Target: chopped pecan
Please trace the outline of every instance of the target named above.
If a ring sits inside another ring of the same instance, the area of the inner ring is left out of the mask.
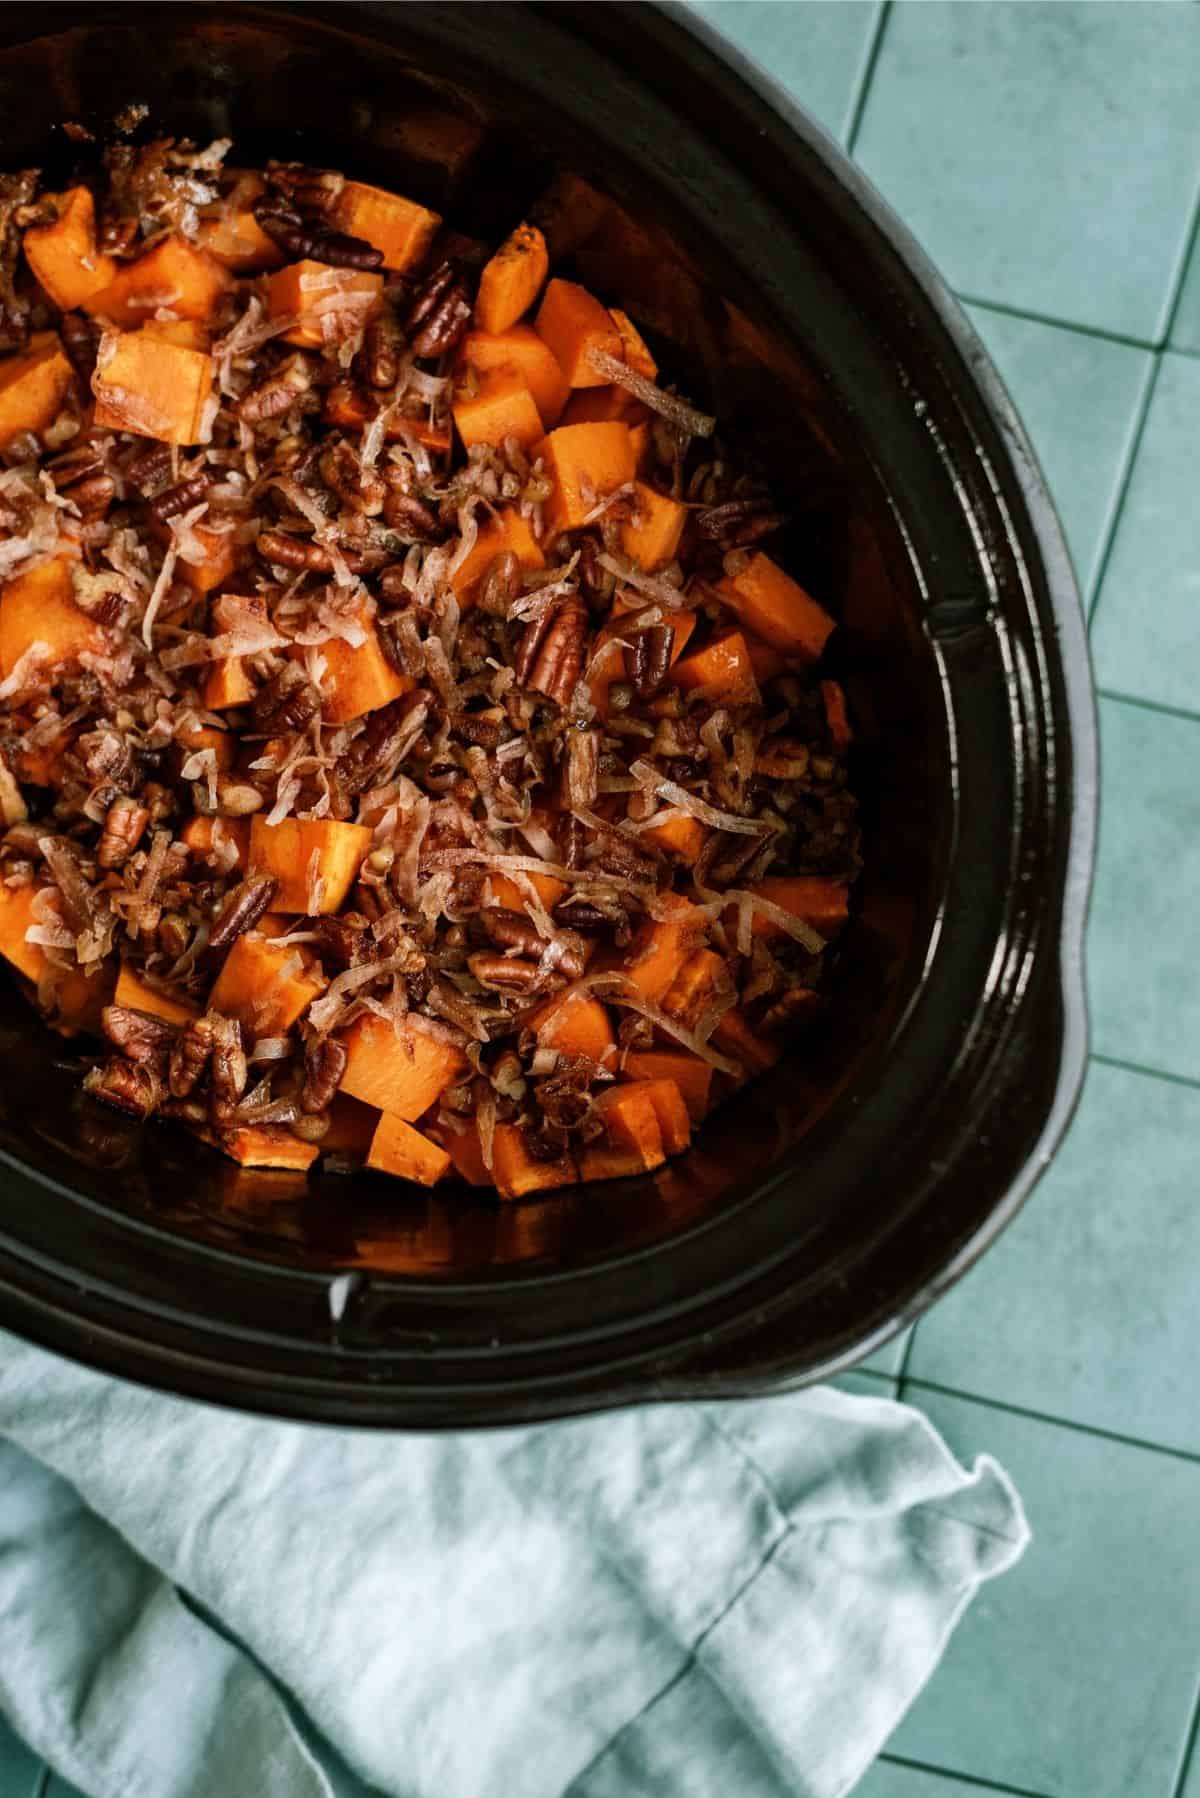
[[[161,1065],[177,1034],[176,1027],[159,1017],[125,1006],[111,1004],[103,1008],[101,1019],[104,1034],[118,1051],[132,1061]]]
[[[490,617],[506,618],[513,603],[520,593],[522,584],[522,570],[520,562],[513,551],[507,549],[494,558],[489,565],[478,590],[477,603],[480,610]]]
[[[173,456],[171,447],[166,444],[155,444],[134,458],[129,466],[128,475],[132,485],[143,498],[148,498],[170,478],[173,467]]]
[[[431,702],[431,694],[418,688],[368,715],[361,728],[335,766],[335,776],[347,792],[352,794],[364,791],[376,781],[388,766],[399,761],[424,726]]]
[[[272,876],[253,876],[243,881],[230,892],[210,934],[208,947],[213,950],[224,949],[238,937],[253,927],[267,910],[279,884]]]
[[[523,914],[506,909],[483,909],[479,914],[479,921],[491,941],[500,948],[519,950],[522,955],[537,960],[541,955],[543,942],[531,920]]]
[[[135,1062],[118,1055],[89,1071],[84,1080],[84,1089],[99,1101],[140,1121],[149,1117],[161,1104],[164,1096],[163,1079],[157,1067],[150,1063]]]
[[[236,1019],[215,1012],[209,1014],[213,1032],[212,1059],[212,1120],[219,1125],[225,1124],[244,1093],[248,1072],[246,1056],[242,1041],[240,1025]]]
[[[564,777],[565,800],[569,809],[592,808],[598,794],[600,732],[592,729],[573,729],[567,732]]]
[[[488,952],[478,952],[468,957],[468,965],[472,974],[480,985],[505,993],[529,993],[537,987],[540,977],[539,967],[536,963]]]
[[[737,499],[700,510],[695,515],[696,528],[701,536],[719,545],[723,551],[749,546],[778,530],[788,521],[786,515],[771,510],[769,499]]]
[[[337,204],[345,185],[345,175],[337,171],[308,166],[294,161],[270,161],[264,171],[269,185],[288,200],[301,213],[323,218],[328,216]]]
[[[467,743],[489,750],[498,746],[504,734],[504,727],[500,720],[488,712],[469,712],[454,709],[446,714],[451,733]]]
[[[762,1017],[760,1027],[766,1033],[773,1034],[786,1030],[805,1016],[810,1016],[821,1007],[820,995],[812,989],[800,986],[793,986],[783,993],[767,1010]]]
[[[96,854],[97,865],[104,870],[121,867],[137,847],[150,821],[150,813],[134,799],[121,794],[106,811],[102,833]]]
[[[172,518],[193,508],[203,500],[209,485],[209,477],[203,470],[174,486],[162,491],[149,501],[148,510],[159,524],[165,524]]]
[[[240,398],[236,408],[240,417],[248,424],[265,423],[286,413],[296,401],[312,389],[316,370],[313,359],[298,351]]]
[[[330,442],[322,451],[318,464],[321,477],[347,508],[364,516],[376,516],[384,509],[387,490],[383,477],[372,467],[364,467],[351,443],[342,439]]]
[[[343,1041],[333,1035],[313,1039],[308,1045],[305,1054],[305,1078],[300,1097],[301,1109],[307,1114],[323,1113],[332,1101],[345,1071],[348,1059],[348,1051]]]
[[[256,550],[265,560],[287,567],[321,573],[331,573],[334,566],[333,556],[328,548],[310,539],[272,530],[261,531],[256,541]],[[361,573],[367,564],[364,557],[353,551],[341,551],[344,560],[351,573]]]
[[[384,523],[407,543],[426,543],[438,541],[443,537],[444,531],[437,517],[416,495],[398,489],[390,484],[382,506]],[[398,471],[392,471],[392,479]]]
[[[410,607],[379,620],[378,630],[381,645],[389,661],[396,670],[412,678],[420,678],[426,674],[425,650],[414,611]]]
[[[197,1087],[206,1070],[212,1057],[215,1035],[212,1022],[208,1017],[198,1017],[184,1025],[171,1049],[169,1064],[169,1086],[172,1096],[179,1100],[187,1099]]]
[[[104,515],[116,495],[116,484],[106,466],[103,448],[89,440],[74,445],[68,450],[53,458],[46,466],[57,491],[70,499],[83,519],[92,520]]]
[[[100,327],[83,313],[75,311],[64,314],[60,323],[60,336],[65,354],[86,390],[90,390],[91,379],[94,374],[101,332]]]
[[[397,319],[390,309],[386,308],[369,321],[365,329],[361,357],[363,374],[368,384],[375,389],[391,389],[397,381],[404,342]]]
[[[469,327],[472,310],[465,280],[454,262],[445,260],[435,268],[422,284],[412,302],[406,320],[413,354],[422,358],[439,357],[457,347]]]
[[[810,754],[807,746],[798,740],[782,737],[775,737],[764,742],[755,757],[754,764],[755,774],[771,780],[785,781],[801,779],[808,773]]]
[[[323,961],[341,969],[346,969],[369,957],[370,947],[364,923],[355,925],[344,916],[326,916],[319,917],[313,921],[313,928],[318,940],[318,951]]]
[[[250,709],[256,727],[267,735],[300,732],[320,712],[322,703],[319,689],[310,681],[299,662],[287,662],[256,694]]]

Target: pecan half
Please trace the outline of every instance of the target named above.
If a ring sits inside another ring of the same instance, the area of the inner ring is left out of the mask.
[[[595,730],[574,729],[567,732],[567,753],[564,768],[564,793],[567,806],[571,809],[592,807],[598,795],[600,733]]]
[[[156,1067],[149,1063],[134,1062],[122,1056],[114,1056],[103,1064],[89,1071],[83,1082],[84,1088],[95,1099],[139,1121],[148,1118],[161,1105],[164,1095],[162,1078]]]
[[[161,487],[164,481],[170,478],[173,466],[171,447],[165,444],[155,444],[137,456],[129,465],[128,474],[130,482],[138,493],[147,498]]]
[[[92,520],[102,516],[115,498],[116,483],[106,467],[104,453],[100,446],[86,440],[53,458],[46,466],[57,491],[69,497],[83,519]]]
[[[489,952],[478,952],[468,957],[468,965],[472,974],[480,985],[501,992],[520,994],[529,993],[539,984],[540,972],[536,963]]]
[[[397,381],[404,341],[397,319],[389,309],[385,309],[369,322],[365,328],[361,358],[363,374],[368,384],[375,389],[390,389]]]
[[[531,920],[521,913],[502,908],[482,910],[479,914],[479,920],[488,937],[497,947],[519,950],[522,955],[537,960],[542,952],[543,942]]]
[[[267,910],[277,888],[278,882],[270,876],[254,876],[245,880],[230,892],[210,934],[208,948],[213,950],[225,948],[243,933],[253,927]]]
[[[489,565],[478,590],[477,603],[480,610],[490,617],[506,618],[513,602],[520,594],[522,583],[522,570],[520,562],[513,551],[507,550],[495,557]]]
[[[98,325],[81,312],[69,312],[63,315],[60,325],[60,336],[64,351],[85,389],[89,389],[95,369],[101,332]]]
[[[319,689],[310,681],[299,663],[289,662],[256,694],[251,707],[252,717],[257,728],[270,736],[301,731],[320,712],[322,701]]]
[[[255,545],[257,551],[265,560],[287,567],[321,573],[332,573],[334,564],[332,555],[328,548],[310,539],[269,530],[260,532]],[[341,554],[349,570],[354,573],[361,573],[366,566],[366,559],[358,553],[344,550]]]
[[[207,1016],[190,1020],[182,1029],[171,1050],[169,1062],[169,1088],[173,1097],[180,1100],[188,1098],[198,1085],[207,1068],[213,1052],[214,1032],[212,1023]]]
[[[121,795],[110,806],[105,816],[102,833],[96,854],[97,865],[103,869],[114,869],[122,866],[138,845],[150,821],[149,811],[127,795]]]
[[[405,321],[413,353],[420,358],[438,357],[457,347],[469,327],[472,310],[466,283],[454,262],[445,260],[435,268],[422,284],[413,300]]]
[[[337,1037],[327,1036],[311,1040],[305,1052],[305,1079],[300,1098],[301,1109],[307,1114],[323,1113],[332,1101],[345,1071],[349,1054],[344,1043]]]
[[[209,485],[208,475],[202,471],[161,492],[148,502],[148,510],[158,523],[165,524],[172,518],[185,512],[199,504],[204,498]]]
[[[320,474],[326,485],[351,511],[367,516],[376,516],[384,509],[387,490],[383,478],[372,468],[363,466],[353,446],[345,439],[332,442],[323,450],[318,463]]]
[[[425,543],[439,541],[445,533],[437,517],[417,496],[393,488],[388,491],[382,507],[384,522],[408,543]]]
[[[345,175],[338,171],[314,167],[293,161],[269,161],[265,171],[266,179],[271,188],[285,196],[298,211],[321,218],[328,216],[336,205],[345,187]]]
[[[220,1125],[226,1123],[245,1090],[248,1072],[246,1057],[238,1021],[219,1013],[210,1013],[213,1035],[212,1060],[212,1114],[214,1122]]]
[[[282,415],[300,398],[313,388],[315,365],[312,360],[301,352],[296,352],[263,380],[246,392],[237,403],[236,412],[248,424],[264,423]]]
[[[517,659],[526,663],[529,671],[523,676],[519,665],[516,677],[526,686],[540,692],[562,708],[569,703],[582,673],[588,628],[588,613],[579,601],[567,601],[550,619],[540,641],[535,641],[532,653],[524,656],[524,638]]]
[[[349,794],[358,794],[374,784],[384,770],[401,759],[424,727],[432,700],[429,692],[418,688],[370,714],[348,748],[335,765],[335,777]]]
[[[103,1008],[101,1021],[104,1034],[117,1050],[131,1061],[160,1065],[176,1036],[176,1028],[161,1018],[126,1006],[111,1004]]]
[[[665,683],[669,672],[675,632],[671,625],[659,624],[638,632],[633,638],[630,677],[634,692],[642,699],[653,697]]]

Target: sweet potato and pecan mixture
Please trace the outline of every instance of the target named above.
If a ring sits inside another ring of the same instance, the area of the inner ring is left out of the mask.
[[[525,221],[494,251],[403,196],[295,163],[233,169],[227,145],[162,141],[113,147],[74,187],[49,193],[33,170],[0,184],[0,949],[53,1025],[97,1046],[84,1084],[94,1099],[138,1118],[170,1118],[248,1166],[369,1166],[425,1183],[453,1174],[506,1196],[655,1168],[725,1094],[778,1059],[787,1032],[819,1011],[829,944],[843,926],[859,860],[844,695],[819,667],[834,620],[770,555],[782,519],[764,486],[730,463],[709,419],[665,386],[635,321],[550,269],[543,231]]]

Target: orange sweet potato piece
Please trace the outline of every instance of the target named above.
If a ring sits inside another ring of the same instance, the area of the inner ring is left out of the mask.
[[[535,321],[535,329],[552,351],[571,388],[605,385],[608,378],[593,367],[589,359],[590,351],[599,350],[619,360],[623,357],[622,337],[608,311],[590,292],[576,283],[557,278],[549,282]]]
[[[323,406],[323,420],[328,424],[351,430],[361,430],[379,411],[379,403],[374,397],[368,398],[347,382],[338,382],[327,390]],[[384,435],[387,442],[398,442],[410,436],[432,450],[440,452],[450,450],[452,438],[449,426],[431,422],[427,416],[397,411],[390,415],[385,425]]]
[[[237,751],[237,740],[229,730],[195,725],[177,730],[176,740],[184,754],[211,749],[214,755],[216,767],[220,770],[227,771],[233,766]]]
[[[549,1162],[536,1159],[529,1154],[522,1133],[516,1125],[499,1124],[495,1128],[493,1142],[493,1178],[501,1199],[514,1199],[536,1191],[550,1190],[574,1183],[578,1177],[574,1163],[569,1156]]]
[[[398,1036],[390,1021],[370,1015],[360,1018],[343,1037],[349,1058],[340,1086],[349,1095],[411,1123],[418,1118],[466,1071],[469,1063],[457,1047],[421,1030],[414,1021],[403,1026]]]
[[[244,1167],[304,1171],[311,1167],[320,1152],[318,1145],[304,1142],[295,1137],[287,1127],[276,1125],[241,1126],[215,1133],[200,1132],[212,1145]]]
[[[740,631],[731,629],[711,638],[707,644],[683,657],[676,665],[671,676],[674,683],[687,689],[704,688],[712,697],[734,702],[745,697],[753,697],[756,691],[755,678],[746,640]]]
[[[530,325],[518,324],[501,333],[471,331],[464,339],[459,352],[459,364],[484,373],[502,368],[517,370],[534,399],[546,431],[552,430],[561,417],[569,392],[568,384],[550,348]]]
[[[258,688],[245,669],[243,657],[225,657],[214,662],[205,675],[201,690],[202,703],[207,711],[219,711],[244,705],[252,699]]]
[[[31,228],[24,233],[23,248],[30,267],[47,295],[62,312],[75,310],[110,284],[117,272],[116,260],[98,251],[95,223],[95,201],[90,189],[79,185],[58,196],[58,218],[51,224]]]
[[[380,1115],[367,1158],[367,1166],[377,1171],[428,1186],[434,1186],[450,1168],[451,1158],[445,1151],[402,1119],[385,1112]]]
[[[209,217],[201,217],[197,236],[200,247],[232,273],[242,275],[274,268],[284,261],[283,252],[262,228],[254,214],[253,203],[265,193],[265,183],[258,175],[246,174],[239,179],[235,192],[226,203],[229,209]]]
[[[210,1008],[238,1019],[249,1037],[280,1035],[287,1031],[324,987],[324,980],[304,965],[289,970],[289,966],[302,957],[302,949],[285,944],[281,945],[249,932],[237,938],[225,958],[210,997]]]
[[[623,956],[622,970],[647,998],[656,1003],[660,1002],[686,961],[696,953],[706,935],[707,921],[691,903],[680,895],[666,894],[663,900],[664,905],[669,904],[670,916],[661,920],[645,920]]]
[[[371,844],[371,831],[364,826],[327,819],[311,820],[286,819],[271,825],[259,813],[251,821],[250,872],[272,876],[279,882],[271,904],[274,911],[287,913],[330,914],[340,910]],[[310,888],[319,881],[319,890],[310,901]]]
[[[628,427],[619,421],[561,427],[545,437],[534,452],[544,459],[546,471],[554,486],[546,508],[547,526],[552,532],[578,527],[601,499],[633,480],[636,470],[634,451]]]
[[[531,393],[518,370],[501,368],[476,376],[477,391],[472,394],[461,388],[456,394],[452,407],[456,427],[467,449],[481,442],[501,447],[509,438],[515,439],[522,448],[528,450],[543,437],[541,416]]]
[[[600,387],[575,389],[572,393],[562,414],[561,423],[565,425],[612,421],[624,421],[631,429],[644,427],[650,416],[649,409],[626,388],[616,383]]]
[[[425,258],[442,221],[440,215],[397,194],[353,180],[346,182],[333,210],[333,218],[338,228],[364,240],[383,254],[383,267],[401,273],[418,266]]]
[[[71,572],[75,564],[74,557],[60,555],[7,582],[0,591],[0,672],[6,678],[20,659],[36,642],[47,646],[49,666],[57,667],[77,659],[84,651],[101,651],[104,645],[103,630],[74,603]]]
[[[721,956],[710,950],[705,949],[689,956],[680,966],[661,999],[662,1010],[691,1029],[695,1026],[705,1010],[725,982],[725,964]]]
[[[63,768],[63,757],[74,740],[74,733],[70,730],[59,733],[49,741],[16,751],[13,770],[22,785],[57,786],[61,784]]]
[[[165,343],[207,353],[211,347],[213,335],[205,321],[193,319],[150,320],[140,327],[141,333],[148,338]]]
[[[240,874],[250,859],[250,820],[246,818],[205,818],[197,816],[189,819],[180,833],[180,838],[201,861],[210,861],[214,867],[227,868],[227,872]],[[235,859],[227,859],[227,845],[232,845]]]
[[[319,683],[323,699],[323,717],[327,723],[337,725],[349,722],[402,696],[413,688],[415,681],[393,668],[384,653],[374,626],[364,618],[362,622],[367,632],[366,642],[354,647],[342,638],[331,638],[320,646],[319,652],[325,664]],[[302,661],[306,651],[299,647],[291,653]]]
[[[639,832],[638,841],[650,844],[661,851],[677,856],[689,864],[693,863],[701,851],[708,834],[707,827],[692,816],[680,815]]]
[[[219,530],[203,521],[191,527],[191,534],[203,553],[200,561],[191,561],[181,552],[176,563],[175,574],[197,593],[207,593],[229,579],[236,570],[238,563],[238,550],[233,530]]]
[[[658,366],[640,333],[627,314],[622,310],[611,308],[610,315],[622,340],[623,359],[632,370],[653,382],[658,375]]]
[[[687,1150],[691,1139],[691,1120],[687,1104],[677,1083],[671,1078],[648,1079],[623,1090],[635,1090],[644,1092],[651,1102],[659,1127],[663,1148],[668,1157]]]
[[[152,318],[159,311],[169,311],[177,319],[207,320],[231,284],[230,276],[213,258],[181,237],[167,236],[138,259],[121,265],[110,283],[84,300],[84,309],[125,329],[132,329]]]
[[[755,681],[760,687],[783,672],[788,666],[787,660],[775,647],[748,631],[742,631]]]
[[[146,332],[107,333],[102,340],[97,367],[92,378],[96,427],[135,433],[186,447],[208,441],[212,428],[208,416],[214,373],[213,359],[208,354],[164,341]]]
[[[614,1149],[627,1151],[638,1160],[637,1171],[648,1171],[661,1165],[666,1157],[656,1107],[647,1088],[649,1082],[616,1085],[601,1093],[595,1101],[595,1110],[603,1118],[608,1145]]]
[[[36,889],[32,886],[13,888],[0,884],[0,953],[24,978],[37,983],[46,964],[45,952],[39,945],[25,942],[26,931],[37,922],[33,907]]]
[[[56,332],[35,333],[26,350],[0,360],[0,448],[27,431],[38,435],[47,429],[57,417],[73,378],[73,372]]]
[[[522,912],[528,903],[526,895],[515,879],[505,875],[492,873],[487,876],[484,889],[492,907]],[[567,890],[567,884],[552,876],[533,873],[526,876],[531,882],[543,906],[551,911]]]
[[[806,924],[826,938],[836,935],[847,923],[849,888],[846,883],[825,876],[766,876],[756,883],[752,890]],[[763,914],[755,912],[752,926],[753,934],[767,938],[781,933],[779,927]]]
[[[187,1000],[168,997],[149,985],[126,964],[122,964],[114,992],[114,1004],[159,1017],[170,1023],[183,1025],[198,1014],[198,1006]]]
[[[305,260],[277,270],[268,278],[267,303],[270,318],[296,317],[297,323],[282,335],[284,341],[307,349],[341,342],[363,327],[380,307],[384,278],[377,273],[332,267],[313,260]]]
[[[712,1065],[681,1049],[672,1051],[664,1050],[631,1051],[626,1057],[622,1077],[637,1081],[672,1083],[680,1093],[691,1121],[695,1124],[700,1123],[707,1113],[713,1074]]]
[[[523,569],[534,570],[544,567],[545,558],[527,520],[513,507],[508,507],[480,522],[475,544],[451,577],[450,582],[461,607],[466,610],[473,605],[483,579],[495,557],[507,551],[514,553]]]
[[[786,655],[802,656],[813,661],[820,657],[835,622],[803,588],[761,552],[757,552],[738,574],[724,578],[716,590],[748,629]]]
[[[657,491],[640,481],[634,483],[633,514],[622,526],[621,540],[623,552],[646,572],[655,572],[675,560],[687,517],[687,508],[683,503]]]
[[[39,996],[51,1002],[55,1026],[68,1035],[83,1029],[99,1034],[101,1011],[111,991],[111,975],[103,968],[97,977],[90,978],[77,969],[55,967],[49,985],[49,994],[43,989]],[[34,911],[35,890],[32,886],[15,889],[0,885],[0,952],[24,978],[40,986],[50,967],[49,960],[42,946],[25,942],[26,931],[37,921]],[[58,909],[56,901],[51,900],[51,909]]]
[[[845,751],[853,741],[853,732],[849,722],[844,690],[837,680],[826,679],[820,683],[827,725],[834,748],[839,751]]]
[[[535,1009],[527,1019],[527,1026],[536,1033],[540,1047],[552,1049],[565,1058],[583,1057],[609,1069],[616,1068],[616,1044],[607,1010],[599,1001],[586,994],[574,993],[563,997],[553,996]]]
[[[735,1007],[723,1014],[713,1033],[712,1041],[721,1052],[742,1064],[744,1078],[767,1071],[779,1060],[782,1054],[782,1046],[775,1040],[754,1031],[739,1008]]]
[[[477,1188],[488,1188],[494,1184],[491,1173],[483,1160],[482,1149],[476,1123],[472,1120],[462,1132],[456,1132],[447,1127],[441,1129],[441,1139],[456,1173],[470,1185]]]
[[[481,329],[491,334],[505,331],[517,322],[534,302],[548,273],[549,259],[544,237],[536,226],[524,223],[516,228],[486,264],[481,274],[475,309],[475,319]]]

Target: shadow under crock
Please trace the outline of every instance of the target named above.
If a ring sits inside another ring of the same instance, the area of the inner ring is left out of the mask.
[[[874,1347],[962,1271],[1016,1209],[1065,1127],[1083,1070],[1080,940],[1092,854],[1096,751],[1086,651],[1070,564],[1027,443],[972,331],[904,231],[822,133],[676,11],[623,5],[353,5],[55,7],[48,38],[44,9],[12,4],[0,19],[0,160],[65,176],[79,152],[49,121],[82,120],[103,137],[124,102],[148,104],[147,132],[234,137],[238,161],[298,156],[395,187],[496,239],[567,170],[590,185],[557,215],[557,260],[646,324],[662,363],[743,454],[763,463],[793,520],[780,556],[839,620],[831,655],[852,703],[867,860],[827,1019],[778,1066],[707,1121],[690,1153],[651,1177],[586,1186],[533,1203],[499,1205],[460,1188],[421,1196],[374,1176],[313,1178],[239,1170],[172,1129],[134,1127],[82,1098],[72,1056],[7,985],[0,997],[1,1321],[66,1353],[199,1397],[329,1421],[435,1426],[506,1422],[655,1396],[713,1396],[817,1377]],[[328,1275],[367,1269],[335,1321]]]

